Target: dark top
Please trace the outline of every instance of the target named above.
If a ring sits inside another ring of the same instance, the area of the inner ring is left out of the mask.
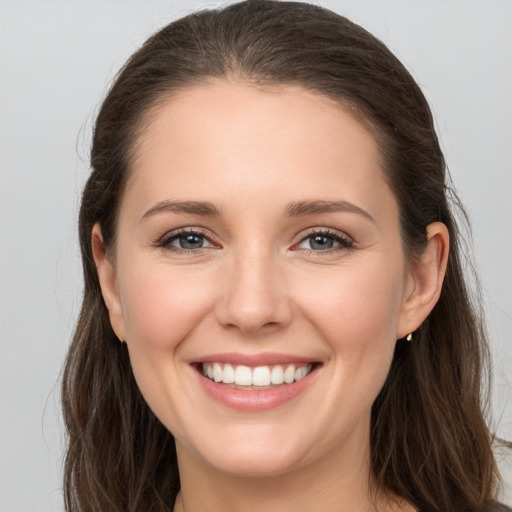
[[[497,503],[493,503],[487,510],[487,512],[512,512],[512,509],[505,505]],[[429,507],[420,507],[417,512],[440,512],[433,509]],[[450,511],[445,511],[448,512]]]

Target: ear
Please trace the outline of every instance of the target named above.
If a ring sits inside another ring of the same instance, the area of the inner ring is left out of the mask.
[[[122,306],[117,284],[116,270],[106,251],[100,226],[97,222],[92,229],[92,251],[102,292],[102,295],[108,311],[111,325],[117,337],[122,341],[126,341],[126,332]]]
[[[440,222],[434,222],[427,227],[427,245],[420,257],[412,262],[409,271],[397,329],[397,339],[403,338],[417,329],[430,313],[439,299],[448,261],[449,247],[449,234],[445,225]]]

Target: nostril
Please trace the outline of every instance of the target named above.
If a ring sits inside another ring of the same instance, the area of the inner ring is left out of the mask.
[[[216,304],[216,315],[219,322],[225,327],[236,328],[243,333],[253,335],[259,331],[271,332],[287,324],[291,316],[291,309],[283,284],[273,270],[266,268],[272,263],[265,254],[258,258],[253,255],[245,258],[240,257],[240,261],[231,267],[231,271],[219,293],[219,299]]]

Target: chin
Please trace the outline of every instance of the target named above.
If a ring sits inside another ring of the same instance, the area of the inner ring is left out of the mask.
[[[208,461],[210,465],[214,466],[217,470],[233,476],[246,477],[260,477],[262,478],[279,476],[290,472],[301,466],[297,460],[297,453],[293,454],[276,453],[275,451],[271,454],[266,451],[253,450],[248,450],[235,452],[230,450],[225,452],[222,456],[217,456]]]
[[[298,468],[308,457],[307,441],[299,442],[286,432],[264,432],[264,428],[255,428],[238,435],[232,431],[207,439],[203,438],[193,445],[181,446],[183,450],[195,452],[197,458],[216,470],[233,476],[248,477],[267,477],[285,474]],[[178,453],[180,450],[180,445],[177,441]]]

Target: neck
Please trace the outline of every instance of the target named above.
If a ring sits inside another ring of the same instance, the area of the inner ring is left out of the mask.
[[[252,477],[229,474],[211,466],[194,456],[177,443],[178,458],[180,470],[181,490],[177,500],[174,512],[198,512],[206,510],[210,512],[258,512],[265,510],[284,512],[324,512],[328,511],[345,512],[407,512],[415,510],[399,499],[388,494],[371,491],[369,449],[368,443],[363,449],[347,451],[340,458],[340,451],[336,450],[317,461],[284,474]]]

